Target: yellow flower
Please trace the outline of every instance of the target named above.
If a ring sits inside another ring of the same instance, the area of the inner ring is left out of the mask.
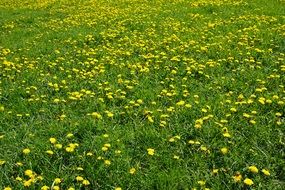
[[[49,139],[50,143],[55,144],[57,140],[54,138],[52,137]]]
[[[23,166],[23,163],[19,162],[17,162],[16,165],[19,166]]]
[[[227,132],[225,132],[224,134],[223,132],[223,136],[229,138],[232,136]]]
[[[207,183],[206,182],[201,180],[197,182],[199,183],[198,184],[202,186],[203,186]]]
[[[122,190],[122,188],[120,187],[116,187],[115,190]]]
[[[76,179],[78,181],[83,181],[84,180],[83,177],[79,176],[77,176]]]
[[[244,181],[245,184],[249,186],[253,185],[254,184],[252,180],[248,178],[247,177]]]
[[[104,163],[106,165],[110,165],[111,163],[111,161],[109,160],[105,160]]]
[[[106,147],[110,148],[112,146],[108,143],[103,145],[105,146],[103,147]]]
[[[109,112],[107,113],[107,117],[113,117],[115,115],[113,113]]]
[[[87,180],[83,180],[82,184],[86,186],[91,184],[90,183],[88,180]]]
[[[56,183],[54,184],[57,184],[61,183],[61,179],[59,178],[55,178],[54,182]]]
[[[10,187],[5,187],[4,190],[12,190],[12,188]]]
[[[41,190],[48,190],[49,188],[49,187],[45,185],[46,186],[41,187]]]
[[[33,171],[31,170],[26,170],[24,173],[25,175],[31,178],[33,175]]]
[[[0,160],[0,166],[2,165],[7,161],[4,160]]]
[[[55,186],[54,185],[53,190],[60,190],[60,187],[59,186]]]
[[[74,148],[70,147],[66,147],[66,151],[69,152],[74,152]]]
[[[58,149],[61,149],[62,148],[62,144],[57,144],[54,146]]]
[[[70,138],[74,136],[72,133],[69,133],[65,136],[68,138]]]
[[[89,152],[85,155],[90,156],[94,155],[92,154],[94,153]]]
[[[29,154],[30,153],[30,149],[27,148],[23,150],[24,155],[25,154]]]
[[[24,181],[23,185],[26,187],[27,187],[31,186],[32,182],[31,178],[30,180]]]
[[[136,170],[135,168],[131,168],[129,171],[130,174],[133,174],[137,171]]]
[[[178,102],[175,104],[178,106],[183,106],[185,103],[186,102],[182,100]]]
[[[234,176],[233,177],[234,181],[237,182],[241,181],[242,177],[242,176],[239,172]]]
[[[262,173],[267,176],[270,176],[270,172],[268,170],[264,169],[262,169]]]
[[[258,173],[258,170],[256,166],[249,166],[248,169],[253,173]]]
[[[180,157],[176,155],[174,155],[173,158],[178,160]]]
[[[221,148],[222,155],[223,154],[227,154],[228,153],[228,149],[225,147],[223,148]]]
[[[219,169],[213,169],[212,173],[215,174],[217,174],[219,171]]]
[[[47,150],[46,153],[50,155],[53,155],[55,153],[51,150]]]
[[[148,148],[147,150],[148,154],[152,156],[153,154],[154,156],[154,152],[155,150],[151,148]]]

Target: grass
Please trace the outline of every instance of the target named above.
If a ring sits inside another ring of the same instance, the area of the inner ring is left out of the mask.
[[[19,0],[1,0],[0,5],[0,184],[0,189],[117,189],[281,189],[285,187],[285,126],[284,122],[285,88],[285,40],[285,2],[281,0],[213,0],[200,0],[196,1],[176,0],[143,1],[127,0],[110,1],[106,0],[28,0],[24,2]]]

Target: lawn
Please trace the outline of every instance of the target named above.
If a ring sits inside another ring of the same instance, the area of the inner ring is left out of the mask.
[[[279,0],[24,0],[0,0],[0,190],[40,189],[45,190],[102,190],[150,189],[165,190],[180,189],[227,190],[242,189],[285,190],[285,0]]]

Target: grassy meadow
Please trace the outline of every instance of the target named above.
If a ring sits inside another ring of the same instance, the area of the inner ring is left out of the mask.
[[[130,190],[134,189],[159,190],[233,190],[238,189],[285,190],[285,0],[279,0],[6,0],[0,0],[0,190],[20,190],[24,189],[47,190]]]

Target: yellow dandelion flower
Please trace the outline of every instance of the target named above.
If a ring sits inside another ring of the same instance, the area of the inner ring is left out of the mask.
[[[258,173],[258,170],[256,166],[249,166],[248,168],[250,172],[254,173]]]
[[[234,176],[233,177],[234,181],[237,182],[241,181],[242,177],[242,176],[239,172]]]
[[[147,150],[148,154],[152,156],[153,155],[154,155],[155,150],[151,148],[148,148]]]
[[[131,168],[129,171],[130,174],[133,174],[137,171],[136,170],[135,168]]]
[[[6,161],[4,160],[0,160],[0,166],[6,163]]]
[[[105,160],[104,163],[106,165],[110,165],[111,163],[111,161],[109,160]]]
[[[46,153],[50,155],[53,155],[55,153],[51,150],[47,150]]]
[[[78,181],[83,181],[85,179],[83,177],[79,176],[77,176],[76,179]]]
[[[88,180],[84,180],[83,179],[82,184],[86,186],[90,185],[90,182]]]
[[[29,154],[31,152],[29,148],[27,148],[23,150],[23,154]]]
[[[254,184],[252,180],[248,178],[247,177],[244,181],[245,184],[249,186],[253,185]]]
[[[62,144],[57,144],[54,146],[58,149],[62,149]]]
[[[41,189],[42,190],[48,190],[49,188],[49,187],[45,185],[46,186],[42,186]]]
[[[51,144],[55,144],[57,141],[55,138],[51,137],[49,140]]]
[[[223,154],[227,154],[228,152],[228,148],[224,147],[225,148],[221,148],[222,155]]]
[[[59,178],[55,178],[54,183],[57,184],[61,183],[61,179]]]
[[[32,177],[33,175],[33,171],[28,169],[29,170],[25,170],[24,174],[29,177]]]
[[[262,173],[267,176],[270,176],[270,172],[268,170],[264,169],[262,169]]]

